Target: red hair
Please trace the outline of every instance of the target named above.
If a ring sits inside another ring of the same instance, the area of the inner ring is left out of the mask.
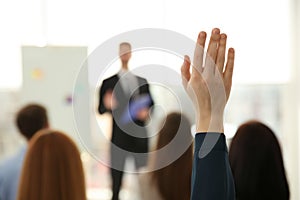
[[[30,140],[28,151],[25,158],[22,173],[19,187],[18,200],[81,200],[86,199],[85,184],[84,174],[79,152],[74,142],[62,132],[50,130],[41,130]]]

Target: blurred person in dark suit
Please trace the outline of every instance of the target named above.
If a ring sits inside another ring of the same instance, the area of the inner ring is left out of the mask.
[[[150,109],[153,104],[153,101],[149,89],[149,85],[146,79],[135,75],[129,71],[129,61],[131,57],[131,43],[124,42],[119,45],[119,55],[121,62],[121,68],[118,73],[104,80],[100,88],[98,112],[102,114],[107,112],[111,114],[113,120],[110,153],[110,165],[111,169],[113,200],[119,200],[119,192],[121,187],[124,167],[125,163],[127,157],[133,157],[137,169],[146,165],[147,157],[146,155],[138,157],[136,153],[148,153],[148,140],[147,131],[145,127],[147,121],[149,117]]]

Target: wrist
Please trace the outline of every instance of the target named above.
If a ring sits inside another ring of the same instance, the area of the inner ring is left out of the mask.
[[[216,132],[223,133],[224,131],[223,118],[223,114],[219,114],[221,115],[204,115],[206,116],[201,115],[196,117],[196,132]]]

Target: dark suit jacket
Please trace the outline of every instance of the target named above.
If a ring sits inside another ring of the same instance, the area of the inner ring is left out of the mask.
[[[144,153],[148,152],[148,145],[147,132],[144,127],[146,122],[138,120],[133,120],[132,122],[125,124],[122,123],[121,119],[129,105],[134,99],[142,95],[149,95],[150,101],[148,105],[148,109],[153,105],[153,101],[149,90],[149,86],[146,79],[137,76],[138,84],[139,86],[138,91],[135,92],[133,96],[129,96],[124,92],[120,83],[118,75],[117,74],[104,80],[100,89],[99,100],[99,104],[98,111],[101,115],[106,112],[110,112],[113,117],[112,138],[112,142],[119,147],[132,152],[140,153]],[[117,107],[113,110],[109,110],[105,107],[103,103],[103,99],[105,94],[108,90],[112,90],[117,102]]]
[[[192,180],[192,191],[191,200],[235,200],[235,190],[233,178],[230,167],[228,158],[228,154],[225,137],[224,133],[197,133],[195,137],[195,149],[193,165]],[[206,134],[220,134],[220,136],[210,152],[206,156],[199,158],[199,152],[205,138]]]

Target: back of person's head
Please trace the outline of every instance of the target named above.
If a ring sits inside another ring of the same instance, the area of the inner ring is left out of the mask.
[[[44,129],[38,132],[30,141],[28,150],[25,158],[21,177],[19,187],[18,200],[82,200],[86,199],[84,174],[79,152],[74,142],[67,136],[63,133],[56,131]]]
[[[48,121],[47,112],[45,108],[41,105],[37,104],[28,104],[19,110],[16,116],[16,124],[19,131],[27,140],[30,140],[33,135],[38,131],[44,128],[48,128]]]
[[[229,153],[229,158],[235,182],[237,200],[264,200],[268,199],[277,200],[285,200],[289,199],[289,192],[288,183],[286,177],[282,155],[279,143],[275,135],[271,129],[263,123],[256,121],[250,121],[241,125],[238,129],[231,143]]]
[[[156,148],[158,150],[164,147],[170,143],[175,137],[179,137],[178,144],[174,144],[170,145],[170,149],[166,152],[159,153],[154,159],[154,162],[159,165],[159,163],[169,157],[180,149],[180,145],[185,143],[190,145],[178,156],[180,157],[167,166],[156,171],[152,172],[152,183],[157,186],[159,192],[164,199],[181,200],[190,199],[191,187],[191,175],[192,169],[193,151],[193,147],[191,131],[191,126],[189,120],[183,114],[174,112],[169,114],[168,114],[162,128],[159,133]]]

